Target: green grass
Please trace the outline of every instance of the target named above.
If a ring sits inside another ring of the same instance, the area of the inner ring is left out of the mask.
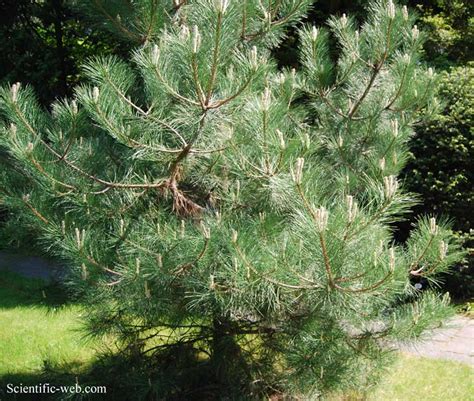
[[[375,391],[369,396],[368,400],[374,401],[474,401],[474,370],[468,365],[452,361],[431,359],[402,355],[396,364],[377,387]]]
[[[84,340],[79,320],[81,311],[80,306],[75,304],[61,304],[62,298],[57,288],[49,287],[41,280],[23,278],[13,273],[5,271],[0,271],[0,376],[15,374],[38,374],[44,366],[44,362],[55,364],[68,363],[81,365],[92,360],[95,353],[94,344]]]

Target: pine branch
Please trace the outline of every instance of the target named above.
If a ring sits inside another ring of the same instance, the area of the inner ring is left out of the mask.
[[[33,214],[45,224],[47,225],[49,224],[49,220],[43,216],[40,212],[29,203],[28,198],[29,197],[24,196],[22,199],[24,204],[33,212]]]
[[[204,103],[207,107],[208,106],[211,98],[213,89],[215,84],[216,76],[218,68],[220,42],[221,38],[222,20],[223,15],[221,10],[219,10],[217,15],[217,19],[215,35],[215,41],[212,59],[211,67],[211,71],[210,78],[208,84],[206,97]]]
[[[134,33],[129,30],[115,18],[110,15],[103,6],[101,0],[94,0],[94,2],[96,6],[99,10],[112,24],[114,26],[127,37],[133,41],[134,42],[141,42],[142,38],[138,35]]]
[[[373,67],[373,70],[368,84],[362,95],[354,105],[348,115],[349,119],[353,117],[369,93],[388,56],[390,47],[390,37],[393,23],[391,18],[390,20],[387,35],[387,40],[385,50],[381,60]]]

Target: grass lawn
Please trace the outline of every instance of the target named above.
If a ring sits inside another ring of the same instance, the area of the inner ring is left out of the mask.
[[[369,396],[368,400],[373,401],[474,401],[474,369],[464,364],[456,362],[443,360],[438,360],[402,355],[393,368],[390,373],[386,375],[375,391]]]
[[[94,345],[89,341],[84,340],[83,335],[80,331],[80,305],[62,303],[55,288],[47,287],[44,281],[36,279],[28,279],[1,269],[0,274],[0,376],[20,374],[36,374],[40,372],[45,361],[56,363],[66,362],[80,365],[91,360],[94,355]]]
[[[94,360],[95,344],[84,340],[79,321],[81,310],[79,305],[65,303],[58,294],[58,289],[45,287],[45,283],[41,280],[27,279],[6,271],[0,271],[0,383],[3,376],[34,376],[40,374],[45,361],[55,364],[65,363],[69,366],[75,366],[79,369]],[[435,360],[401,355],[396,365],[391,368],[380,385],[370,393],[367,401],[474,401],[474,370],[467,365],[449,361]],[[362,399],[356,397],[346,396],[338,400],[352,401]]]

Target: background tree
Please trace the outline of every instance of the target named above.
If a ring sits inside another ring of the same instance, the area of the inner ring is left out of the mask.
[[[425,56],[435,67],[442,69],[446,69],[453,66],[458,66],[473,61],[473,51],[472,44],[474,40],[474,5],[471,1],[465,0],[425,0],[423,1],[409,1],[410,5],[417,8],[419,15],[419,24],[427,32],[427,38],[424,47],[426,53]]]
[[[331,18],[325,28],[307,26],[300,28],[300,70],[278,70],[270,52],[284,38],[287,28],[300,22],[312,1],[288,0],[265,3],[199,0],[178,2],[141,1],[131,14],[118,13],[110,24],[141,37],[129,63],[114,57],[97,57],[85,65],[84,72],[91,84],[77,87],[74,98],[56,101],[49,112],[41,108],[31,89],[19,84],[1,88],[0,107],[5,122],[0,138],[11,157],[1,176],[3,201],[23,222],[40,232],[43,245],[70,265],[67,281],[70,290],[87,304],[87,325],[90,335],[115,337],[126,365],[115,364],[100,380],[112,379],[124,398],[127,390],[136,398],[174,399],[239,397],[253,400],[274,395],[317,397],[331,390],[371,384],[391,355],[381,341],[413,338],[451,313],[447,299],[410,284],[413,277],[433,282],[463,255],[446,224],[432,217],[420,219],[405,246],[395,245],[390,227],[413,205],[414,196],[403,191],[396,177],[405,164],[408,140],[420,109],[435,110],[438,103],[433,99],[436,77],[432,70],[420,67],[419,59],[423,38],[406,8],[396,8],[392,1],[370,3],[367,20],[361,27],[347,15]],[[337,59],[329,50],[337,42]]]
[[[414,209],[418,215],[424,212],[447,216],[453,219],[453,226],[462,238],[467,248],[473,248],[472,228],[473,220],[472,204],[474,200],[473,187],[473,172],[471,167],[473,156],[473,126],[474,98],[472,92],[474,85],[474,71],[471,66],[454,68],[449,72],[441,73],[439,97],[445,102],[442,111],[425,121],[417,127],[417,134],[411,142],[412,156],[404,172],[404,178],[407,186],[421,195],[423,202]],[[458,299],[465,300],[472,298],[474,291],[472,256],[456,267],[455,273],[443,279],[445,288]]]
[[[77,9],[72,7],[71,3],[60,0],[0,0],[0,34],[3,40],[0,45],[2,56],[0,60],[0,84],[10,84],[17,82],[27,82],[34,88],[41,105],[49,106],[52,101],[67,95],[72,95],[74,86],[81,80],[80,67],[86,59],[94,55],[115,53],[124,55],[132,47],[127,43],[117,41],[114,36],[102,31],[95,31],[85,23],[84,19]],[[36,244],[37,232],[29,230],[17,230],[17,216],[0,204],[0,248],[21,247],[29,250]],[[7,164],[5,152],[0,148],[0,157]],[[36,247],[36,252],[40,252],[40,247]]]
[[[471,300],[474,296],[473,280],[474,268],[472,229],[472,169],[470,165],[472,142],[472,113],[474,102],[472,95],[472,62],[473,58],[472,45],[474,38],[473,12],[474,5],[471,1],[460,0],[450,1],[437,0],[433,1],[410,2],[419,14],[418,23],[427,32],[427,39],[424,46],[424,58],[431,64],[440,70],[446,70],[441,79],[439,98],[444,105],[440,112],[427,119],[416,127],[416,134],[411,145],[410,161],[404,171],[403,176],[409,189],[421,194],[421,204],[414,209],[414,217],[427,211],[445,215],[453,218],[453,227],[463,240],[465,248],[471,249],[469,257],[454,268],[455,273],[442,278],[442,286],[459,301]],[[399,238],[406,238],[411,224],[399,224]]]
[[[0,33],[3,39],[1,49],[3,55],[0,64],[0,82],[5,83],[23,82],[28,81],[36,90],[39,99],[42,104],[49,105],[54,99],[72,94],[73,87],[79,82],[80,75],[79,67],[89,57],[95,54],[119,53],[123,51],[111,34],[107,37],[102,31],[99,35],[81,21],[80,14],[67,3],[61,0],[34,1],[28,0],[0,0]]]

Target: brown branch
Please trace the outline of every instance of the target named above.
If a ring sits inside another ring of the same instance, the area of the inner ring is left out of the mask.
[[[65,159],[62,161],[72,169],[78,172],[82,175],[96,182],[111,188],[132,189],[158,188],[162,188],[166,185],[166,181],[151,183],[132,184],[130,183],[116,183],[101,179],[93,175],[86,172],[74,164]]]
[[[406,78],[406,74],[408,70],[408,63],[405,67],[400,84],[397,91],[392,100],[390,100],[388,104],[384,107],[384,110],[389,110],[396,101],[400,95]]]
[[[167,184],[167,188],[171,193],[173,197],[173,211],[179,215],[186,217],[193,216],[199,216],[204,210],[204,208],[185,196],[182,191],[178,188],[176,179],[171,178]]]
[[[291,11],[284,17],[278,20],[274,21],[272,21],[272,25],[276,25],[274,26],[280,25],[284,23],[290,19],[298,10],[301,5],[302,5],[303,1],[301,0],[299,0],[299,1]]]
[[[268,277],[265,275],[258,272],[247,259],[245,255],[237,243],[234,243],[234,246],[238,254],[243,261],[247,268],[253,271],[257,276],[261,277],[271,283],[281,287],[290,289],[295,290],[306,290],[318,288],[319,286],[316,285],[312,286],[306,286],[286,284]]]
[[[368,84],[365,89],[363,94],[362,95],[354,105],[350,111],[347,118],[351,119],[357,111],[366,97],[370,91],[381,68],[383,63],[379,62],[373,69],[373,71],[370,79]]]
[[[395,143],[396,142],[396,138],[394,135],[393,137],[386,149],[382,155],[382,158],[385,158],[388,153]]]
[[[243,39],[245,38],[245,34],[247,21],[247,0],[243,0],[242,3],[243,4],[242,19],[241,38]]]
[[[253,76],[251,75],[241,88],[237,90],[237,92],[225,99],[223,99],[212,104],[207,106],[207,109],[213,109],[218,108],[224,105],[238,97],[239,95],[243,93],[250,83],[251,83]]]
[[[326,273],[328,278],[330,287],[334,289],[335,285],[329,258],[327,251],[325,242],[324,237],[320,231],[319,238],[322,251]],[[306,198],[306,197],[300,184],[296,185],[299,194],[303,202],[305,207],[312,217],[315,223],[317,223],[318,219],[313,209]]]
[[[97,7],[104,16],[123,33],[130,38],[135,41],[139,42],[143,39],[140,36],[132,32],[126,28],[107,12],[103,6],[100,0],[96,0],[94,1]]]
[[[177,11],[184,5],[185,5],[187,0],[182,0],[178,2],[177,3],[173,8],[174,8],[176,12]]]
[[[176,129],[166,122],[155,117],[148,115],[145,116],[145,117],[150,119],[155,122],[162,125],[166,128],[170,130],[172,132],[179,138],[183,145],[184,146],[188,145],[187,144],[187,143],[183,137]]]
[[[183,149],[171,149],[164,147],[159,147],[155,146],[147,145],[135,140],[128,136],[122,134],[119,128],[115,126],[110,121],[107,116],[100,108],[97,103],[95,108],[100,117],[105,121],[105,125],[108,127],[109,131],[114,132],[118,138],[123,138],[122,143],[127,141],[127,144],[133,148],[143,148],[148,149],[159,152],[168,153],[180,153]],[[117,87],[117,93],[123,96],[127,103],[132,105],[138,109],[142,114],[147,115],[142,109],[135,105],[122,94]]]
[[[327,250],[326,242],[323,233],[319,231],[319,236],[320,244],[323,256],[324,264],[325,269],[329,284],[330,288],[335,288],[340,289],[338,285],[335,282],[334,276],[332,270],[329,256]],[[317,223],[318,219],[313,209],[306,198],[306,197],[300,184],[296,184],[298,192],[303,201],[305,207],[312,217],[315,223]]]
[[[58,180],[45,171],[45,170],[39,162],[35,159],[33,155],[30,155],[30,159],[37,170],[45,176],[52,181],[61,185],[71,190],[75,190],[77,188],[73,186],[65,183],[59,180]]]
[[[277,0],[275,6],[273,10],[271,10],[271,15],[274,17],[276,17],[282,4],[282,0]]]
[[[424,266],[414,272],[410,272],[411,275],[415,276],[424,277],[433,273],[440,264],[441,264],[442,260],[439,258],[438,257],[438,262],[432,265],[430,269],[425,272],[423,272]]]
[[[268,111],[265,109],[262,114],[262,120],[263,142],[263,149],[266,173],[266,174],[270,174],[270,164],[267,139],[268,121]]]
[[[211,66],[211,73],[210,78],[208,83],[207,92],[206,98],[204,103],[205,103],[206,107],[209,103],[215,83],[217,73],[219,57],[219,52],[220,38],[222,26],[222,11],[219,11],[218,14],[216,27],[215,42],[213,54],[213,58]]]
[[[424,267],[418,270],[415,270],[419,265],[422,259],[423,259],[431,245],[435,237],[436,236],[432,234],[426,246],[423,251],[417,259],[410,266],[410,274],[414,275],[418,275],[423,269]]]
[[[142,40],[144,43],[147,42],[151,35],[152,30],[154,25],[157,12],[156,10],[157,6],[157,0],[153,0],[151,5],[150,16],[150,23],[147,32],[145,36]]]
[[[99,178],[93,175],[88,173],[77,166],[65,158],[61,160],[72,169],[75,171],[88,178],[103,185],[108,186],[114,188],[126,188],[130,189],[145,188],[161,188],[165,185],[166,181],[161,182],[157,183],[137,184],[116,183],[107,181]],[[26,127],[35,137],[39,138],[41,144],[59,160],[62,156],[56,151],[46,142],[40,136],[29,123],[24,116],[22,112],[15,103],[14,106],[16,112],[18,116],[22,122]]]
[[[117,280],[112,282],[107,282],[106,285],[108,286],[112,286],[120,284],[123,280],[125,278],[121,278]]]
[[[330,287],[333,288],[339,287],[335,284],[330,263],[329,256],[327,252],[326,244],[322,233],[319,233],[319,235],[320,243],[323,255],[325,268],[326,272],[329,282]]]
[[[387,273],[387,275],[380,280],[374,284],[368,287],[364,288],[355,288],[357,289],[349,288],[345,288],[340,286],[336,284],[335,287],[341,291],[355,293],[366,292],[374,290],[380,287],[393,273],[392,271],[391,271]]]
[[[386,209],[390,206],[390,202],[384,201],[381,208],[364,224],[356,231],[346,236],[346,239],[350,239],[357,235],[363,231],[368,227],[382,215]]]
[[[154,71],[156,75],[161,82],[165,88],[171,95],[184,102],[186,102],[195,105],[200,106],[200,104],[191,99],[188,98],[181,95],[177,92],[164,80],[158,67],[156,66],[155,65]]]
[[[89,263],[109,273],[114,274],[119,276],[123,276],[123,274],[119,272],[113,270],[107,267],[102,265],[98,262],[92,257],[88,255],[85,255],[85,256]]]
[[[60,161],[67,156],[72,145],[72,144],[76,138],[73,136],[71,136],[70,140],[69,140],[63,153],[61,157],[58,161]]]
[[[49,221],[35,208],[25,199],[23,197],[23,201],[26,206],[32,211],[34,215],[40,219],[43,223],[48,224],[49,224]]]
[[[373,71],[371,77],[367,86],[362,95],[359,99],[354,105],[348,115],[351,120],[352,118],[359,108],[364,100],[371,90],[376,78],[381,70],[387,58],[390,47],[390,36],[392,28],[392,20],[390,20],[388,29],[387,34],[387,41],[384,53],[381,60],[373,67]]]
[[[334,281],[337,283],[343,282],[347,282],[352,281],[363,277],[368,273],[362,273],[355,276],[349,277],[334,278],[336,279]]]
[[[318,93],[315,93],[311,91],[309,91],[310,95],[315,96],[319,96],[328,107],[335,113],[344,119],[349,119],[349,118],[354,121],[360,121],[368,119],[370,117],[354,117],[350,118],[349,116],[345,114],[333,104],[331,102],[326,96],[336,88],[334,86],[332,89],[327,92],[327,94],[325,94],[320,90],[322,89],[318,89]]]
[[[200,84],[198,68],[196,60],[196,55],[197,54],[193,53],[192,58],[192,64],[193,78],[196,90],[197,95],[202,109],[204,110],[206,108],[203,90]]]
[[[291,18],[293,14],[297,12],[302,3],[302,0],[300,0],[290,12],[284,17],[278,20],[272,21],[271,20],[271,25],[276,26],[283,24]],[[247,40],[254,40],[265,35],[268,31],[268,30],[263,29],[253,34],[251,34],[243,35],[242,39]]]
[[[413,102],[411,104],[409,107],[410,107],[414,105],[419,102],[424,102],[425,98],[426,99],[430,88],[429,85],[426,85],[426,88],[421,98],[421,100],[417,100],[417,99]],[[405,109],[395,108],[389,108],[388,110],[395,112],[401,112]],[[419,111],[424,107],[422,105],[421,107],[418,107],[412,111],[415,113]],[[407,110],[408,108],[408,107],[406,108]]]
[[[206,252],[209,244],[209,239],[205,237],[205,241],[202,249],[197,257],[191,262],[186,263],[178,267],[175,272],[176,275],[180,275],[186,272],[200,260],[202,259],[202,258]]]

